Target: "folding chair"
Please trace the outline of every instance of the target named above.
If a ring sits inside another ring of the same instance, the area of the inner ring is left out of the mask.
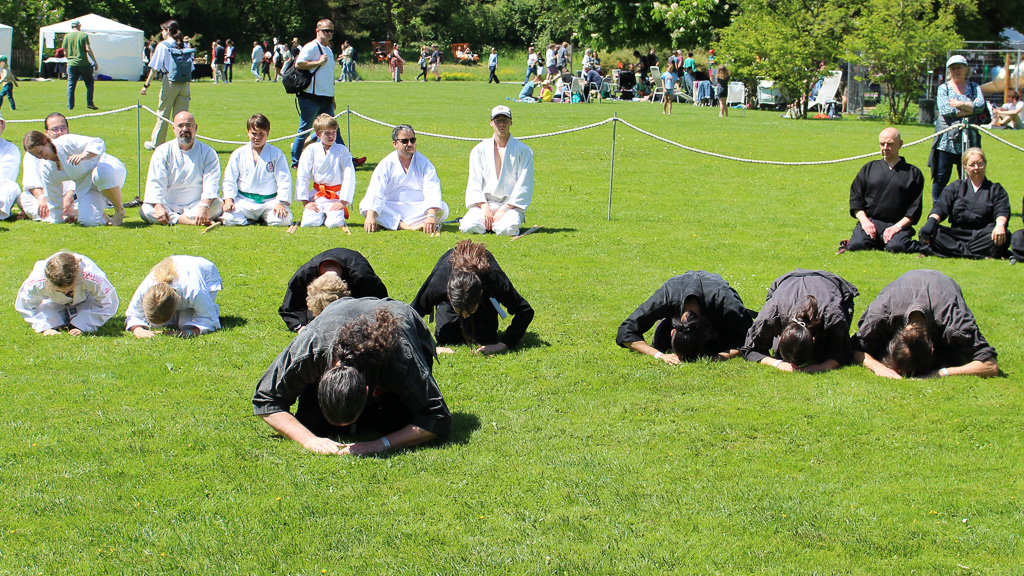
[[[581,102],[585,101],[581,79],[579,77],[573,76],[570,86],[569,97],[569,102],[573,104],[573,95],[578,93]]]
[[[731,82],[728,84],[726,105],[737,104],[744,105],[746,100],[746,88],[743,82]]]
[[[659,76],[654,77],[655,86],[650,96],[650,102],[653,103],[656,101],[658,95],[660,94],[663,100],[665,97],[666,91],[665,89],[664,80]]]
[[[842,75],[842,71],[835,71],[825,78],[814,100],[806,107],[809,113],[813,107],[818,107],[820,113],[823,111],[828,103],[837,101],[835,99],[837,94]]]

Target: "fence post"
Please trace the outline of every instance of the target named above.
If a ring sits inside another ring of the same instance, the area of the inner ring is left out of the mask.
[[[137,114],[137,156],[136,154],[137,162],[137,194],[140,198],[142,194],[141,179],[141,151],[142,147],[141,140],[141,121],[140,116],[141,112],[141,102],[137,98],[137,104],[136,108]]]
[[[610,176],[609,185],[608,207],[607,218],[610,222],[612,198],[612,193],[614,177],[615,146],[616,136],[617,111],[613,115],[613,131],[612,135],[611,158]]]
[[[350,127],[350,110],[349,105],[346,105],[346,114],[347,134],[347,138],[346,142],[347,146],[350,151],[352,150],[351,134]]]

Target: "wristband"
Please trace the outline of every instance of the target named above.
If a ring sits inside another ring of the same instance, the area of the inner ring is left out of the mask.
[[[950,374],[948,369],[944,367],[939,370],[939,372],[940,376],[945,377],[949,376]]]
[[[663,353],[659,351],[660,352],[656,352],[656,353],[654,356],[655,359],[660,359],[661,356],[663,356]]]
[[[383,443],[385,450],[385,451],[389,450],[393,447],[392,446],[390,442],[387,438],[386,436],[382,436],[379,440]]]
[[[782,359],[779,359],[775,362],[774,367],[777,368],[783,363],[783,361]]]

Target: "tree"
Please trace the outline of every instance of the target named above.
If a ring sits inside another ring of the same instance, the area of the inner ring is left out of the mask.
[[[922,80],[929,72],[929,63],[944,59],[946,52],[962,46],[962,39],[955,31],[956,11],[971,14],[975,7],[971,0],[939,0],[935,3],[931,0],[870,0],[854,24],[854,30],[847,43],[850,60],[865,65],[881,84],[885,85],[888,97],[890,123],[903,123],[906,119],[906,111],[911,100],[922,92]]]
[[[706,46],[711,43],[716,32],[730,23],[730,16],[738,0],[684,0],[680,3],[674,1],[669,4],[653,2],[653,18],[666,24],[670,31],[673,46]]]
[[[747,0],[734,12],[732,23],[721,31],[721,40],[715,47],[720,56],[719,62],[729,64],[742,76],[766,76],[772,78],[783,92],[792,95],[808,95],[816,81],[824,75],[829,66],[836,64],[844,50],[845,36],[849,33],[853,19],[859,11],[861,0]],[[806,101],[800,109],[800,117],[806,116]]]
[[[658,47],[670,47],[671,34],[665,22],[653,20],[654,4],[653,0],[558,0],[567,13],[573,15],[577,32],[576,37],[597,48],[602,49],[650,45]]]

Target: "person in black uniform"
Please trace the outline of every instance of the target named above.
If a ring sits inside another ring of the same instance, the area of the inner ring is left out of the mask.
[[[312,321],[313,315],[308,310],[306,301],[309,285],[317,278],[326,273],[335,273],[346,283],[350,294],[354,298],[370,297],[381,298],[388,298],[388,291],[367,260],[358,252],[342,248],[336,248],[322,252],[300,267],[290,279],[279,314],[289,329],[296,332]]]
[[[744,306],[740,297],[720,275],[704,271],[690,271],[669,279],[643,304],[634,311],[619,327],[616,339],[617,344],[650,356],[672,365],[702,357],[712,357],[724,360],[737,356],[747,331],[751,327],[754,314]],[[658,322],[651,345],[646,344],[644,334]]]
[[[484,244],[463,240],[441,257],[412,302],[413,309],[424,317],[432,314],[436,306],[436,326],[435,333],[438,344],[464,344],[475,347],[473,352],[488,355],[502,352],[515,347],[525,333],[534,316],[534,311],[530,305],[517,291]],[[498,336],[498,311],[491,298],[501,305],[514,317],[499,341]],[[452,352],[448,349],[438,349],[443,352]]]
[[[1010,212],[1008,195],[1000,184],[989,181],[986,177],[986,154],[979,148],[969,148],[962,156],[963,166],[969,177],[954,182],[945,188],[934,205],[927,222],[921,229],[919,238],[925,245],[922,249],[923,254],[947,257],[980,258],[1006,258],[1009,254],[1009,236],[1007,228]],[[948,216],[949,227],[939,226]]]
[[[847,246],[840,246],[840,252],[847,250],[884,250],[890,252],[918,252],[920,248],[914,237],[913,226],[917,224],[922,214],[922,195],[924,184],[924,177],[918,168],[908,163],[898,154],[903,143],[899,131],[894,128],[885,128],[879,136],[882,159],[869,162],[862,167],[851,186],[850,193],[850,214],[858,220]]]
[[[906,376],[925,376],[974,375],[987,377],[999,375],[995,350],[983,337],[957,283],[946,275],[934,270],[913,270],[902,275],[883,289],[860,318],[857,331],[853,338],[854,360],[869,368],[877,375],[896,379]]]
[[[853,359],[849,333],[854,311],[854,299],[859,293],[855,286],[839,276],[823,271],[797,269],[776,279],[768,290],[765,306],[758,314],[740,351],[746,360],[772,366],[784,371],[816,372],[830,370],[847,364]]]
[[[258,382],[253,398],[254,413],[283,435],[313,452],[361,455],[384,452],[392,448],[412,446],[438,438],[446,438],[452,430],[452,418],[432,373],[435,345],[427,327],[408,305],[388,299],[364,298],[344,298],[331,304],[307,326],[277,358]],[[360,431],[365,427],[374,428],[384,435],[377,440],[352,444],[341,444],[327,437],[355,432],[356,426]],[[297,400],[298,406],[294,417],[289,410]]]
[[[1024,260],[1024,228],[1013,233],[1011,239],[1011,251],[1010,264],[1012,265],[1017,263],[1017,261]],[[1024,220],[1024,204],[1022,204],[1022,220]]]

